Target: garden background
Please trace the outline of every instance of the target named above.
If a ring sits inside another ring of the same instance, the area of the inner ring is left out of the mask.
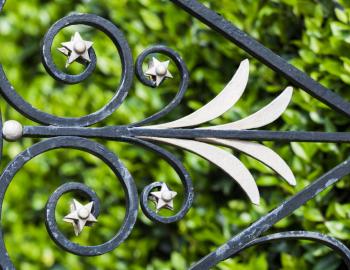
[[[262,197],[260,206],[252,205],[236,183],[219,169],[195,155],[170,148],[183,162],[193,178],[196,197],[192,208],[185,218],[176,224],[162,225],[152,224],[140,211],[137,223],[130,237],[113,252],[99,257],[83,258],[62,251],[51,241],[44,225],[43,210],[50,194],[61,184],[68,181],[84,182],[98,193],[103,208],[98,224],[85,230],[79,238],[74,237],[71,225],[59,221],[60,228],[73,240],[82,244],[98,244],[110,239],[119,228],[125,214],[123,193],[120,185],[111,172],[100,160],[76,150],[56,150],[42,155],[29,162],[16,176],[6,195],[2,215],[7,249],[17,268],[22,270],[54,269],[183,270],[304,187],[349,156],[349,146],[323,143],[265,143],[280,154],[291,167],[297,178],[297,187],[291,187],[262,164],[246,156],[236,153],[256,178]],[[30,0],[20,1],[8,0],[0,17],[0,60],[11,82],[22,96],[35,107],[60,116],[78,116],[90,113],[100,108],[112,97],[120,79],[120,63],[117,50],[104,34],[88,27],[68,27],[56,37],[52,53],[57,64],[64,70],[65,57],[55,50],[61,42],[69,40],[74,31],[80,31],[84,39],[93,40],[98,59],[96,72],[82,84],[68,86],[58,83],[45,72],[40,57],[40,42],[49,27],[57,20],[73,11],[95,13],[112,21],[125,33],[135,58],[146,48],[155,44],[165,44],[178,52],[187,64],[190,71],[190,86],[181,105],[162,121],[177,119],[200,107],[219,93],[230,79],[243,59],[250,58],[250,79],[246,92],[236,106],[213,124],[225,123],[247,116],[267,104],[287,86],[288,82],[167,0],[64,0],[48,1]],[[201,1],[318,81],[350,101],[350,4],[348,0],[337,1],[325,0],[208,0]],[[221,270],[292,269],[333,270],[342,268],[341,259],[326,247],[305,241],[288,241],[252,248],[215,267]],[[309,230],[330,234],[350,246],[350,223],[349,178],[346,178],[274,226],[270,232],[293,230]],[[350,131],[348,119],[328,108],[302,91],[295,89],[292,102],[281,119],[265,128],[272,130],[327,131]],[[126,124],[140,120],[162,108],[176,94],[179,79],[173,63],[170,68],[176,79],[166,81],[160,88],[150,89],[136,80],[124,104],[111,116],[97,126]],[[136,146],[115,142],[103,142],[106,146],[121,158],[132,174],[139,190],[153,181],[165,181],[181,195],[182,186],[175,172],[159,157]],[[37,140],[25,139],[18,142],[5,143],[1,164],[2,168],[19,153]],[[24,124],[35,124],[17,113],[2,100],[1,105],[3,119],[15,119]],[[61,218],[69,211],[69,202],[74,194],[69,194],[60,201],[57,218]],[[80,73],[82,65],[74,64],[68,70],[72,73]],[[180,195],[176,201],[177,208],[181,203]]]

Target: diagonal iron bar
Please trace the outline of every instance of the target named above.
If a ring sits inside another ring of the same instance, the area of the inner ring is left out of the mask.
[[[305,73],[295,67],[247,34],[236,27],[234,25],[212,10],[195,0],[170,0],[198,19],[213,29],[218,32],[257,59],[271,68],[275,71],[283,75],[292,83],[296,86],[301,88],[317,99],[328,105],[332,108],[350,117],[350,103],[346,101],[337,94],[333,92],[314,80]]]
[[[257,237],[264,233],[276,223],[290,214],[320,193],[337,182],[344,177],[350,174],[350,159],[348,159],[315,181],[306,188],[294,196],[266,215],[261,218],[246,229],[232,238],[227,242],[212,252],[189,269],[191,270],[207,270],[234,254]]]

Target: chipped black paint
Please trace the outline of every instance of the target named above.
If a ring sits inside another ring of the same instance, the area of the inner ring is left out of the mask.
[[[141,126],[159,119],[167,114],[172,111],[175,107],[179,105],[188,87],[189,81],[189,73],[186,65],[178,53],[167,47],[161,45],[157,45],[149,48],[144,51],[140,55],[137,59],[135,68],[136,74],[139,80],[144,84],[151,87],[156,87],[156,83],[148,79],[145,75],[142,68],[146,57],[152,54],[157,53],[163,54],[169,57],[173,60],[176,65],[180,75],[181,80],[178,92],[175,97],[171,100],[169,104],[165,106],[162,110],[154,114],[139,122],[131,125],[134,126]]]
[[[89,126],[101,121],[111,115],[122,103],[126,97],[131,87],[133,80],[133,60],[130,48],[122,32],[113,24],[109,21],[96,15],[90,14],[74,14],[63,18],[56,23],[49,31],[45,37],[42,47],[42,57],[44,65],[48,71],[54,78],[67,83],[76,83],[80,81],[90,74],[94,66],[94,53],[91,49],[89,52],[92,57],[92,62],[82,74],[75,76],[69,76],[59,71],[53,62],[51,54],[51,47],[53,39],[58,32],[63,28],[71,25],[82,24],[94,27],[105,33],[114,43],[120,55],[122,68],[121,80],[115,94],[109,102],[104,107],[97,111],[88,115],[76,118],[60,117],[41,111],[33,107],[20,96],[8,80],[2,67],[0,64],[0,86],[3,97],[18,111],[30,119],[36,122],[49,125],[64,126]]]
[[[350,174],[350,159],[345,161],[315,181],[303,190],[288,200],[284,202],[278,207],[266,215],[261,218],[246,229],[232,238],[223,245],[208,255],[192,267],[191,270],[209,269],[217,264],[221,261],[226,259],[232,256],[262,234],[269,229],[280,220],[291,214],[296,210],[328,187],[334,184],[344,177]],[[349,257],[350,253],[348,254],[343,254],[343,257]]]
[[[136,221],[138,209],[138,199],[136,186],[132,177],[124,165],[120,161],[115,154],[111,152],[102,145],[98,143],[82,138],[76,137],[57,137],[42,141],[32,146],[18,155],[5,169],[0,178],[0,210],[1,210],[4,197],[7,189],[16,173],[29,161],[35,157],[50,150],[61,148],[70,148],[85,151],[101,159],[105,164],[109,166],[119,180],[124,191],[126,203],[126,212],[125,217],[120,229],[114,237],[106,243],[96,246],[80,246],[68,240],[59,230],[56,223],[54,210],[59,199],[63,193],[76,190],[83,192],[94,198],[94,196],[91,192],[79,185],[72,183],[62,186],[51,196],[46,207],[46,225],[51,237],[59,246],[68,251],[75,254],[85,256],[94,256],[103,254],[111,251],[121,244],[128,236],[131,232]],[[10,262],[9,258],[4,258],[0,256],[0,264],[2,267],[7,266]],[[0,236],[0,248],[1,254],[7,254],[3,240]],[[3,218],[0,214],[0,223]],[[0,227],[0,235],[2,235],[2,230]],[[98,213],[98,207],[94,213]]]
[[[148,200],[151,191],[160,187],[162,182],[155,182],[144,187],[140,200],[141,208],[147,217],[156,222],[166,224],[178,221],[183,218],[192,206],[194,195],[192,180],[180,161],[165,149],[144,140],[139,137],[160,137],[190,139],[210,137],[254,141],[270,141],[289,142],[293,141],[350,143],[350,133],[304,132],[292,131],[288,132],[257,130],[174,129],[155,130],[143,126],[164,116],[170,112],[181,102],[189,83],[189,74],[185,63],[175,51],[162,45],[153,46],[147,49],[137,58],[135,72],[139,80],[147,86],[155,87],[155,84],[144,76],[142,66],[146,58],[151,54],[158,53],[166,55],[175,63],[180,75],[179,91],[170,103],[158,112],[141,121],[125,126],[111,126],[96,128],[87,127],[103,120],[114,112],[122,103],[130,90],[134,76],[133,61],[130,48],[122,32],[110,21],[93,14],[72,14],[61,19],[49,29],[42,42],[42,60],[47,71],[56,80],[69,84],[79,83],[91,75],[96,66],[96,55],[93,49],[88,50],[92,61],[85,64],[86,68],[80,75],[70,75],[58,70],[52,59],[51,52],[53,39],[61,30],[70,25],[83,24],[94,27],[104,32],[114,43],[120,56],[122,65],[122,78],[115,95],[101,110],[78,118],[65,118],[52,115],[34,108],[19,95],[8,80],[0,64],[0,92],[7,102],[26,117],[45,126],[25,126],[23,132],[24,137],[48,138],[30,147],[10,162],[0,176],[0,221],[4,218],[1,214],[3,200],[7,189],[16,173],[30,160],[41,153],[59,148],[71,148],[88,152],[98,157],[111,168],[122,185],[126,196],[126,214],[123,225],[112,239],[99,246],[80,246],[70,241],[59,231],[55,218],[55,208],[60,197],[67,192],[80,192],[95,203],[93,214],[99,216],[100,202],[95,192],[83,184],[70,182],[58,187],[48,200],[45,213],[45,221],[48,233],[56,244],[68,252],[83,256],[94,256],[110,252],[121,244],[130,234],[137,219],[138,207],[138,194],[133,178],[115,154],[100,144],[86,138],[96,138],[124,142],[143,147],[156,153],[167,162],[178,174],[183,186],[184,194],[183,204],[177,213],[169,217],[162,217],[148,207]],[[192,266],[191,270],[206,270],[252,246],[280,240],[305,239],[318,242],[329,247],[341,255],[350,270],[350,251],[346,246],[336,239],[314,232],[286,232],[265,236],[261,236],[277,222],[287,216],[328,187],[332,185],[350,173],[350,161],[345,161],[324,175],[297,194],[235,236]],[[332,108],[350,118],[350,104],[335,93],[321,85],[249,36],[218,15],[195,0],[170,0],[279,73],[287,78],[296,86],[301,88]],[[0,225],[0,269],[15,269],[5,247],[2,229]],[[5,4],[5,0],[0,0],[0,12]],[[0,132],[0,155],[2,148],[2,136]],[[2,124],[0,116],[0,130]]]

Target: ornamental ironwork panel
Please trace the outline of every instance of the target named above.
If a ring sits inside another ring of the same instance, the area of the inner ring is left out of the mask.
[[[78,31],[58,49],[67,60],[67,66],[77,61],[86,67],[80,75],[70,75],[58,69],[54,63],[51,52],[55,36],[66,26],[81,24],[91,26],[104,32],[113,42],[121,58],[122,76],[119,86],[111,100],[101,109],[91,114],[75,118],[59,117],[34,108],[18,94],[7,78],[0,64],[0,90],[3,97],[10,105],[27,118],[42,125],[23,126],[17,121],[9,120],[0,125],[2,132],[0,140],[1,147],[3,138],[10,141],[18,140],[23,137],[44,138],[18,155],[9,163],[0,176],[0,211],[6,191],[16,173],[31,159],[50,150],[61,148],[78,149],[92,154],[109,166],[122,185],[126,198],[126,212],[123,224],[115,236],[105,243],[97,246],[82,246],[72,242],[59,230],[55,215],[57,204],[63,194],[74,191],[83,193],[91,202],[83,206],[78,200],[73,200],[70,213],[65,216],[64,221],[72,224],[75,234],[79,235],[85,226],[94,226],[100,214],[100,202],[96,193],[89,187],[81,183],[70,182],[62,185],[50,196],[45,209],[45,221],[48,232],[54,242],[65,251],[82,256],[97,256],[112,251],[128,238],[137,220],[139,202],[144,213],[152,221],[166,224],[180,221],[190,209],[195,195],[191,178],[181,162],[173,154],[158,145],[167,144],[195,153],[219,167],[237,182],[252,203],[259,204],[260,195],[258,187],[251,173],[237,157],[217,146],[231,148],[250,156],[271,168],[290,185],[297,184],[294,175],[287,163],[275,151],[260,143],[264,141],[297,142],[327,142],[350,143],[350,132],[272,131],[259,129],[278,119],[287,108],[293,94],[293,86],[287,86],[272,102],[250,116],[234,122],[215,126],[197,127],[219,117],[235,105],[244,94],[249,78],[249,60],[243,60],[227,86],[213,99],[201,108],[175,121],[159,124],[151,124],[166,115],[179,105],[189,85],[190,75],[184,60],[173,49],[160,45],[152,46],[141,53],[134,64],[130,48],[121,30],[111,22],[95,14],[72,14],[59,20],[49,29],[42,42],[42,61],[48,73],[58,81],[68,84],[75,84],[83,81],[94,72],[97,61],[93,41],[86,40]],[[319,242],[329,247],[341,255],[350,270],[350,250],[338,240],[320,233],[304,231],[290,231],[261,236],[277,223],[320,193],[350,173],[350,160],[346,160],[261,218],[193,265],[189,269],[198,270],[208,269],[252,246],[279,240],[306,239]],[[207,7],[195,0],[171,0],[174,4],[183,9],[289,80],[292,85],[298,87],[345,116],[350,118],[350,103],[312,79]],[[139,197],[133,177],[115,154],[99,143],[95,142],[93,138],[123,142],[138,145],[156,153],[171,165],[182,181],[184,199],[180,210],[170,217],[161,216],[158,211],[163,208],[173,210],[173,201],[178,194],[165,183],[155,182],[145,187]],[[134,74],[144,84],[150,87],[157,87],[174,76],[168,69],[170,61],[175,64],[181,79],[178,92],[170,103],[158,112],[138,122],[122,126],[88,127],[107,118],[123,103],[132,85]],[[2,269],[15,269],[4,243],[3,232],[0,226],[0,265]],[[153,57],[145,70],[143,66],[147,58],[155,54],[166,55],[170,60],[163,62]],[[149,201],[155,202],[155,211],[149,207]],[[6,2],[0,0],[0,11]],[[6,217],[1,216],[0,221]]]

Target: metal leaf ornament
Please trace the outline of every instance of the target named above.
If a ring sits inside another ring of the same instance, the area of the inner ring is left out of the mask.
[[[228,147],[239,151],[252,157],[268,166],[287,181],[291,186],[296,184],[295,176],[287,164],[279,155],[269,148],[259,143],[228,139],[204,138],[198,138],[194,140],[167,138],[145,137],[144,139],[155,141],[172,145],[194,153],[200,156],[219,167],[237,182],[248,196],[252,203],[259,204],[260,197],[258,188],[252,175],[242,162],[230,153],[212,144]],[[249,75],[249,60],[242,61],[237,71],[230,82],[217,96],[204,106],[192,113],[184,117],[174,121],[157,125],[147,126],[147,128],[160,129],[180,128],[197,126],[210,121],[219,117],[233,107],[243,94],[247,86]],[[293,87],[287,87],[282,93],[269,104],[253,114],[240,120],[230,123],[222,125],[206,127],[199,129],[234,130],[245,130],[262,127],[271,123],[280,117],[286,109],[292,97],[293,91]]]

